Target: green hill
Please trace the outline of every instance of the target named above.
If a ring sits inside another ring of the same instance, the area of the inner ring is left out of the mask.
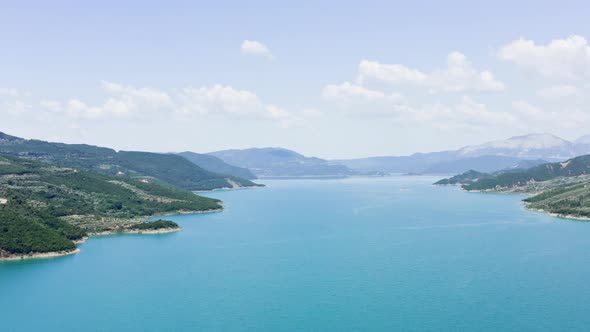
[[[36,161],[8,156],[0,156],[0,258],[7,255],[65,251],[76,249],[72,241],[80,240],[89,233],[126,231],[133,229],[147,216],[185,211],[209,211],[221,208],[218,200],[198,196],[190,192],[129,177],[118,177],[65,167],[59,167]],[[152,226],[139,226],[144,229]],[[155,223],[156,228],[163,226]]]
[[[590,174],[590,155],[586,155],[570,159],[564,162],[548,163],[537,166],[523,171],[502,173],[486,178],[481,179],[464,185],[463,188],[467,190],[486,190],[507,189],[517,187],[524,186],[532,182],[546,181],[560,177],[570,177]]]
[[[246,168],[239,167],[231,165],[226,163],[221,159],[211,155],[195,153],[186,151],[188,152],[177,153],[181,156],[192,162],[202,168],[215,173],[232,175],[233,176],[242,178],[252,180],[257,178],[251,171]]]
[[[506,171],[495,174],[488,174],[471,171],[446,179],[441,180],[434,184],[461,184],[465,190],[474,191],[493,191],[526,193],[535,195],[524,200],[529,209],[543,211],[561,216],[581,218],[590,218],[590,154],[566,160],[565,162],[547,163],[521,171]]]
[[[469,183],[471,182],[480,180],[484,178],[490,177],[493,175],[472,170],[468,171],[458,175],[453,176],[453,177],[440,180],[434,183],[436,185],[452,185]]]
[[[588,182],[561,187],[547,191],[535,196],[525,199],[528,208],[535,210],[540,210],[555,214],[562,216],[590,218],[590,181],[586,181]]]
[[[207,190],[223,188],[258,186],[252,181],[239,177],[211,172],[200,167],[178,155],[143,152],[116,151],[112,149],[82,144],[74,144],[54,143],[37,140],[28,140],[0,133],[0,153],[44,162],[55,165],[88,170],[108,175],[123,177],[140,178],[146,178],[153,181],[161,181],[186,190]]]

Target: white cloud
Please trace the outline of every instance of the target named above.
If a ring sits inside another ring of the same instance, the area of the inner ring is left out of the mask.
[[[367,81],[374,80],[392,84],[403,84],[407,83],[416,84],[421,84],[427,79],[427,75],[417,70],[406,67],[400,64],[383,64],[375,61],[363,60],[359,64],[357,81],[361,84],[365,83]]]
[[[274,57],[269,48],[261,42],[252,40],[244,40],[241,46],[241,50],[242,54],[260,56],[270,59],[274,58]]]
[[[561,108],[558,110],[546,111],[525,101],[520,100],[512,102],[512,108],[516,117],[520,119],[519,123],[524,130],[533,131],[543,131],[552,132],[558,127],[562,129],[578,129],[585,128],[586,124],[590,122],[590,113],[574,108]]]
[[[516,122],[516,118],[508,112],[502,112],[492,111],[488,109],[487,105],[475,101],[467,96],[462,96],[459,102],[453,105],[448,105],[440,103],[425,105],[417,109],[415,113],[414,120],[421,123],[428,123],[434,127],[451,129],[456,128],[484,128],[497,125],[510,125]]]
[[[570,85],[556,85],[550,87],[544,88],[537,91],[537,96],[544,99],[551,100],[556,100],[566,98],[576,97],[580,95],[580,93],[577,87]]]
[[[2,96],[17,97],[21,95],[21,93],[18,89],[12,88],[4,88],[0,87],[0,96]]]
[[[291,112],[276,105],[264,103],[255,93],[245,90],[239,90],[229,86],[219,85],[207,86],[196,88],[191,87],[175,90],[171,93],[152,88],[137,88],[116,83],[103,81],[102,87],[109,97],[102,103],[98,105],[91,105],[77,98],[73,98],[63,102],[52,100],[41,100],[38,105],[43,109],[54,113],[58,113],[75,118],[104,119],[111,117],[134,117],[137,121],[146,118],[163,118],[184,121],[207,116],[238,118],[242,120],[265,120],[278,122],[283,126],[289,125],[304,116],[294,116]]]
[[[490,111],[485,104],[476,102],[467,96],[463,96],[458,103],[451,105],[440,103],[424,103],[420,105],[413,105],[407,100],[398,94],[386,94],[382,92],[372,90],[346,82],[339,85],[329,85],[324,88],[323,93],[324,99],[331,102],[340,109],[359,115],[377,115],[391,118],[406,125],[426,125],[441,128],[482,127],[515,122],[515,118],[507,112],[498,112]]]
[[[9,114],[20,114],[25,113],[31,110],[32,106],[26,102],[21,100],[12,100],[10,101],[4,101],[1,105],[2,110],[0,110],[6,112]]]
[[[42,108],[55,112],[59,112],[62,106],[61,105],[59,102],[52,100],[43,100],[39,102],[39,104]]]
[[[345,82],[341,84],[332,84],[325,86],[322,92],[322,96],[324,100],[334,103],[338,108],[352,114],[373,116],[371,115],[382,116],[397,116],[402,113],[406,112],[407,107],[403,102],[403,97],[396,93],[387,94],[383,92],[369,89],[359,85],[354,85],[349,82]]]
[[[359,85],[354,85],[349,82],[345,82],[339,85],[335,84],[330,84],[324,87],[321,95],[326,99],[331,100],[346,101],[352,99],[357,99],[357,98],[376,101],[377,100],[390,99],[393,101],[401,100],[401,96],[397,94],[387,95],[380,91],[371,90]]]
[[[180,103],[182,112],[186,114],[196,113],[247,115],[266,115],[271,113],[266,110],[265,106],[257,95],[247,90],[239,90],[232,87],[218,84],[210,87],[190,88],[185,88],[181,90],[180,96],[181,100]]]
[[[101,85],[103,89],[109,96],[101,105],[90,105],[83,101],[76,98],[72,98],[62,103],[62,102],[51,100],[43,100],[38,103],[42,108],[55,113],[60,113],[77,118],[91,118],[96,119],[100,118],[117,117],[142,116],[160,111],[168,111],[173,108],[173,102],[171,97],[166,93],[156,89],[148,88],[137,88],[106,81],[102,81]]]
[[[533,40],[522,39],[516,40],[502,47],[499,53],[499,57],[503,60],[511,62],[524,69],[532,71],[549,78],[572,80],[582,79],[590,77],[590,47],[587,41],[584,37],[578,35],[574,35],[563,39],[559,39],[553,40],[546,45],[538,45]]]
[[[128,100],[133,99],[139,100],[154,107],[167,106],[171,105],[171,99],[168,94],[159,90],[151,88],[137,88],[130,86],[126,86],[116,83],[106,81],[102,81],[102,86],[105,91],[109,93],[118,95],[122,99]]]
[[[427,73],[399,64],[383,64],[375,61],[363,60],[359,64],[357,81],[361,84],[368,82],[374,81],[398,85],[409,85],[425,87],[436,91],[459,92],[472,90],[477,91],[499,91],[504,89],[504,84],[496,80],[493,74],[489,71],[477,71],[462,53],[458,52],[452,52],[447,57],[447,68]]]

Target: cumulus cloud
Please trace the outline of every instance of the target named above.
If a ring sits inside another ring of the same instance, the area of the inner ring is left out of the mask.
[[[468,96],[462,96],[459,102],[449,105],[441,103],[429,104],[418,107],[414,115],[414,122],[427,123],[434,127],[451,129],[456,128],[483,128],[498,125],[510,125],[516,122],[516,118],[508,112],[500,111],[493,111],[488,109],[487,105],[475,101]]]
[[[383,64],[375,61],[363,60],[359,63],[358,74],[358,78],[357,80],[361,85],[367,81],[374,80],[392,84],[404,84],[408,83],[413,84],[422,84],[427,78],[426,74],[418,70],[409,68],[400,64]]]
[[[489,71],[480,71],[475,68],[461,52],[452,52],[447,57],[447,67],[443,69],[438,70],[428,73],[399,64],[385,64],[374,61],[362,60],[359,65],[357,81],[361,84],[374,81],[398,85],[409,85],[425,87],[436,91],[459,92],[472,90],[479,91],[499,91],[504,89],[504,84],[496,80],[493,74]]]
[[[322,94],[324,99],[333,103],[338,108],[357,115],[376,115],[389,117],[401,123],[409,125],[427,125],[440,128],[479,127],[511,123],[516,120],[509,112],[497,112],[489,110],[485,104],[476,102],[468,96],[462,96],[459,102],[451,105],[440,103],[433,103],[413,104],[396,93],[388,94],[345,82],[339,85],[329,85],[325,87]]]
[[[5,101],[0,104],[3,111],[9,114],[22,114],[27,112],[31,110],[32,109],[32,105],[24,101],[20,100],[8,100],[10,101]]]
[[[128,100],[132,99],[136,99],[155,107],[164,106],[169,106],[171,103],[171,97],[166,93],[156,89],[150,88],[139,88],[106,81],[102,81],[102,86],[105,91],[109,93],[118,95],[120,98]]]
[[[321,95],[326,99],[340,101],[348,101],[352,99],[361,99],[377,101],[378,100],[390,99],[392,101],[397,101],[402,99],[401,95],[397,94],[386,95],[386,94],[380,91],[371,90],[359,85],[354,85],[349,82],[345,82],[341,84],[330,84],[324,87]]]
[[[283,126],[288,126],[301,118],[276,105],[264,103],[255,93],[245,90],[236,89],[230,86],[221,85],[205,86],[196,88],[190,87],[175,90],[168,92],[152,88],[138,88],[113,82],[103,81],[101,85],[108,98],[102,103],[98,105],[91,105],[77,98],[73,98],[63,102],[52,100],[43,100],[38,103],[40,107],[55,114],[63,114],[74,118],[107,119],[111,117],[133,117],[137,119],[146,118],[149,114],[151,118],[163,117],[182,120],[196,118],[200,116],[211,116],[258,120],[266,120],[279,122]]]
[[[260,56],[265,58],[270,59],[274,58],[273,54],[267,46],[262,43],[258,41],[252,40],[244,40],[241,46],[241,53],[247,55]]]
[[[535,72],[543,76],[554,79],[576,80],[590,77],[590,47],[587,41],[584,37],[578,35],[574,35],[566,38],[553,40],[546,45],[536,44],[534,41],[521,38],[510,43],[502,47],[499,53],[499,57],[503,60],[511,62],[524,69]]]
[[[537,90],[537,96],[544,99],[551,100],[556,100],[566,98],[576,97],[580,95],[579,89],[575,86],[569,85],[557,85]]]
[[[109,96],[101,105],[90,105],[76,97],[63,102],[51,100],[43,100],[38,104],[43,108],[52,112],[62,113],[77,118],[97,118],[120,117],[136,116],[140,114],[144,115],[150,112],[169,109],[174,105],[169,95],[161,91],[150,88],[137,88],[106,81],[102,81],[101,85],[103,89]]]
[[[544,110],[527,102],[522,100],[512,102],[512,108],[516,117],[520,119],[521,127],[531,130],[531,129],[538,130],[551,131],[555,130],[557,123],[560,128],[573,129],[586,128],[585,124],[590,123],[590,114],[587,112],[576,108],[566,109],[561,108],[558,110]]]
[[[279,112],[278,107],[270,105],[265,105],[257,95],[247,90],[239,90],[228,86],[218,84],[210,87],[188,88],[182,89],[179,95],[182,112],[186,114],[194,113],[223,114],[229,114],[243,116],[254,116],[261,117],[276,118]]]
[[[369,89],[359,85],[352,84],[348,81],[341,84],[330,84],[324,87],[322,94],[323,99],[332,103],[340,109],[355,115],[378,116],[398,116],[407,111],[407,107],[403,102],[403,97],[399,94],[395,93],[387,94],[383,92]]]

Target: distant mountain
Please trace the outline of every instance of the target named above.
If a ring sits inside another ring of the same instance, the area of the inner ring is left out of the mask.
[[[296,152],[281,148],[253,148],[241,150],[228,150],[212,152],[208,154],[219,158],[228,164],[249,169],[256,175],[260,177],[340,177],[352,175],[355,173],[347,167],[343,165],[332,165],[328,161],[318,158],[310,157],[306,157]]]
[[[578,145],[590,145],[590,135],[585,135],[575,140],[574,143]]]
[[[458,155],[471,157],[487,155],[506,156],[524,159],[536,159],[563,160],[577,155],[575,144],[566,140],[550,134],[542,133],[544,134],[532,134],[521,136],[517,136],[504,140],[499,140],[473,146],[469,146],[462,148],[457,151]]]
[[[202,154],[187,151],[177,154],[192,162],[198,166],[208,171],[220,174],[226,174],[246,179],[252,180],[257,178],[251,171],[246,168],[239,167],[227,164],[219,158],[212,155]]]
[[[517,136],[504,140],[500,140],[472,146],[467,146],[457,150],[428,153],[417,153],[409,156],[389,157],[376,157],[346,160],[332,160],[332,164],[344,165],[355,171],[365,172],[406,173],[410,172],[421,173],[461,173],[471,169],[480,172],[490,172],[512,168],[522,162],[530,164],[536,160],[559,161],[590,153],[590,135],[582,137],[573,143],[550,134],[531,134],[522,136]]]
[[[38,140],[29,140],[0,133],[0,154],[10,155],[44,162],[60,166],[72,167],[89,170],[107,175],[137,178],[143,178],[147,181],[164,183],[188,190],[206,190],[222,188],[229,188],[238,186],[256,186],[256,184],[246,179],[227,175],[214,173],[206,170],[178,155],[143,152],[123,151],[118,152],[112,149],[82,144],[74,144],[54,143]]]

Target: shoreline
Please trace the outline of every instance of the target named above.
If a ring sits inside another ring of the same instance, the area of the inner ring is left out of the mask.
[[[89,233],[89,236],[85,237],[82,239],[75,242],[77,244],[81,244],[87,241],[89,238],[94,237],[104,236],[111,235],[115,235],[138,234],[143,235],[166,234],[181,231],[184,229],[181,227],[177,227],[175,228],[167,228],[148,230],[130,230],[118,231],[118,230]]]
[[[129,230],[119,231],[115,230],[111,231],[96,232],[96,233],[89,232],[88,235],[78,240],[71,241],[76,245],[82,244],[92,237],[98,236],[115,235],[135,234],[142,235],[151,235],[164,234],[182,231],[183,229],[181,226],[173,228],[166,228],[150,230]],[[70,251],[61,251],[25,254],[10,254],[4,257],[0,257],[0,262],[9,261],[16,261],[34,259],[42,259],[53,258],[71,255],[79,253],[81,250],[78,248]],[[141,217],[144,221],[151,218],[168,216],[211,213],[221,212],[223,211],[223,207],[217,209],[194,211],[181,210],[169,213],[160,213],[149,216]]]
[[[590,217],[579,216],[575,215],[565,214],[556,213],[547,211],[543,209],[532,208],[528,202],[521,200],[520,203],[525,205],[525,209],[531,211],[544,213],[552,217],[556,218],[573,220],[580,221],[590,221]],[[461,188],[462,191],[466,193],[499,194],[505,194],[514,195],[512,194],[521,195],[526,195],[530,196],[535,195],[542,193],[542,191],[516,191],[488,189],[484,190],[468,190]],[[451,185],[438,185],[434,184],[437,186],[447,186]],[[457,186],[456,184],[451,186]]]
[[[200,190],[190,191],[193,193],[205,193],[221,191],[245,190],[263,188],[267,186],[263,184],[258,184],[260,185],[252,186],[248,186],[230,187],[226,187],[218,188],[207,190]]]
[[[590,221],[590,217],[579,216],[573,215],[568,215],[551,212],[547,211],[543,209],[538,209],[529,207],[527,202],[523,202],[524,205],[525,203],[525,208],[530,211],[541,212],[553,217],[557,218],[574,220],[583,221]]]
[[[66,251],[48,252],[42,253],[20,254],[13,254],[4,257],[0,257],[0,261],[16,261],[32,259],[42,259],[53,258],[71,255],[81,252],[79,248],[70,251]]]

